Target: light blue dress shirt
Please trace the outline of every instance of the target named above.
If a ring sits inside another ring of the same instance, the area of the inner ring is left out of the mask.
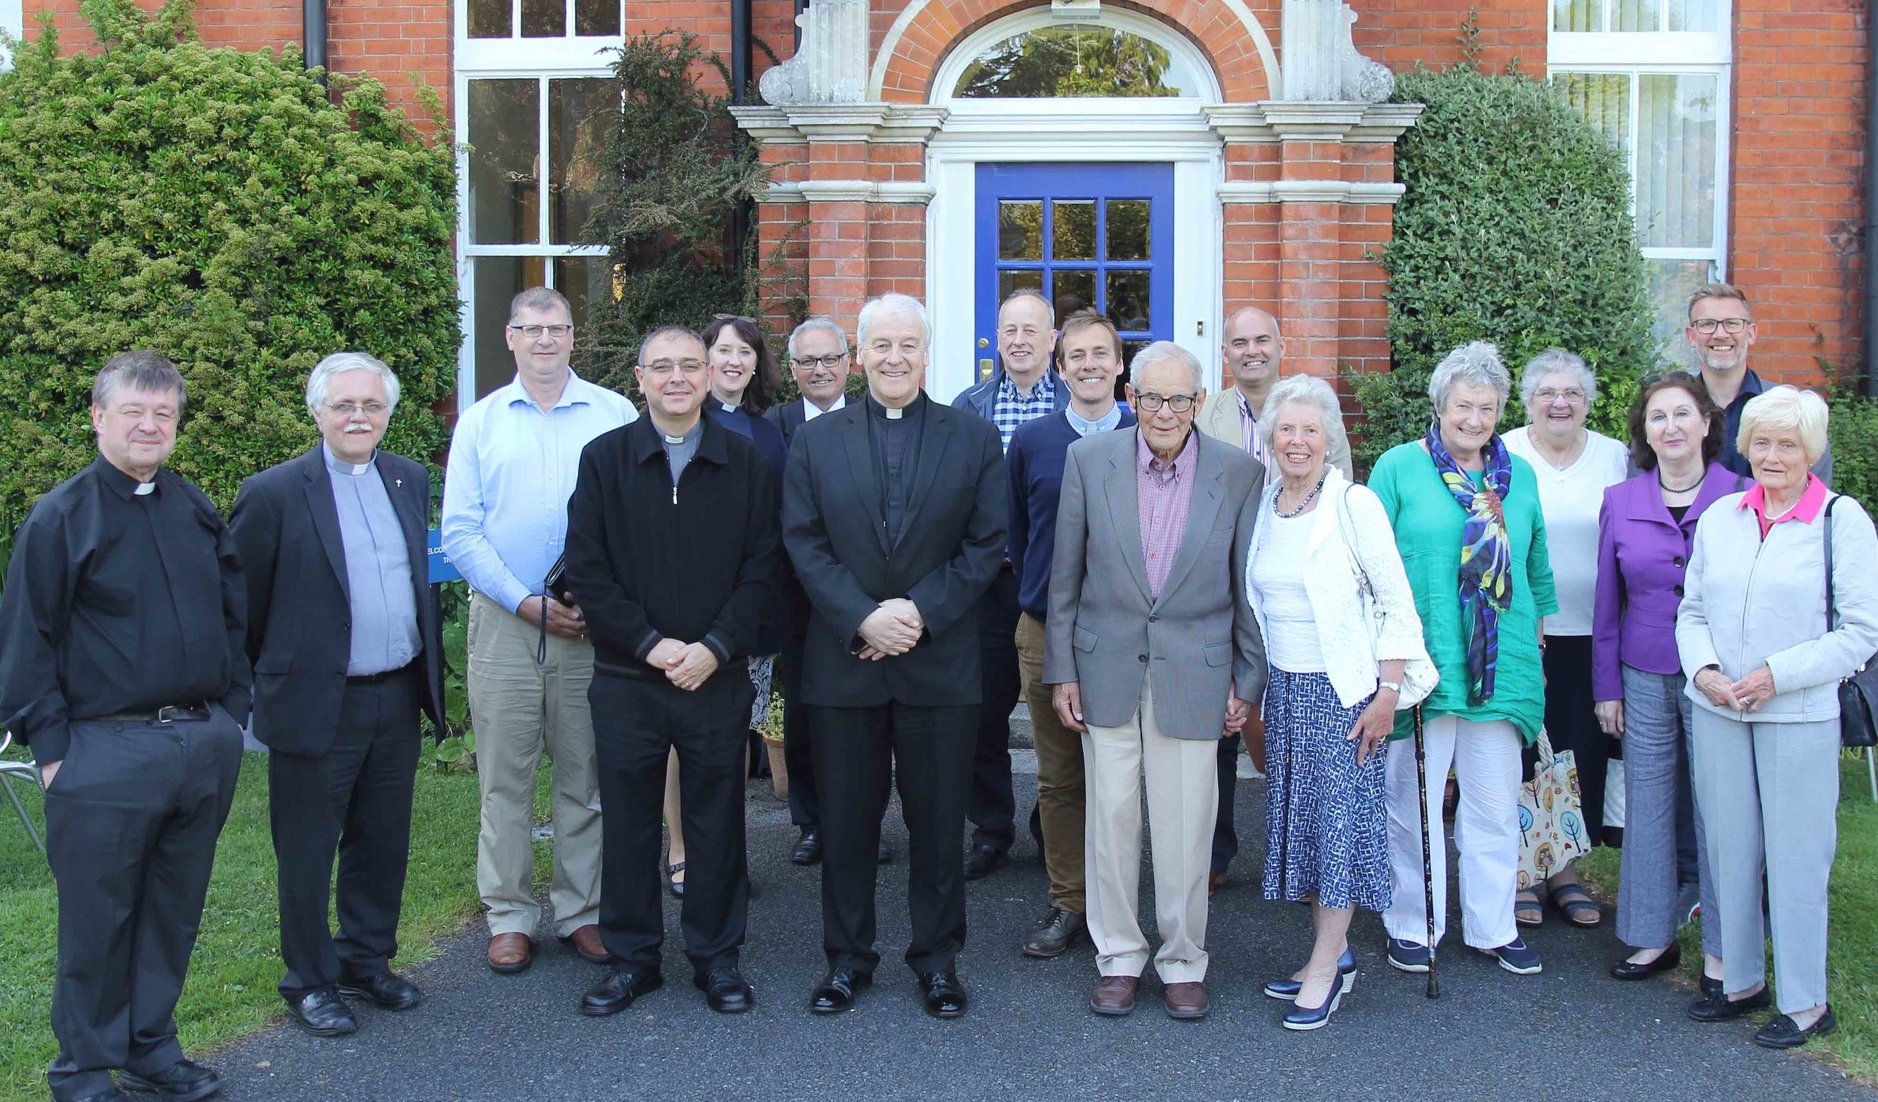
[[[573,491],[583,448],[594,438],[637,419],[638,411],[626,397],[580,378],[570,371],[559,403],[545,411],[527,393],[519,378],[481,399],[462,415],[454,432],[446,469],[441,527],[442,548],[473,589],[513,612],[524,599],[541,591],[547,573],[564,549],[568,500]]]
[[[322,449],[332,487],[346,563],[351,625],[348,676],[369,676],[401,669],[416,658],[420,644],[412,566],[402,526],[375,461],[356,465],[340,461],[323,442]]]

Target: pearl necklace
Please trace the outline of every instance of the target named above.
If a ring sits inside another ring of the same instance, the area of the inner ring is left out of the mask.
[[[1321,491],[1327,478],[1327,469],[1311,491],[1302,499],[1294,510],[1290,512],[1283,511],[1279,505],[1279,499],[1284,492],[1282,488],[1274,497],[1272,504],[1272,509],[1275,515],[1282,519],[1292,519],[1302,514],[1310,505]]]

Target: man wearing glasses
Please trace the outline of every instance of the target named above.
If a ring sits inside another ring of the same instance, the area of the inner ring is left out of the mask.
[[[1100,1015],[1130,1014],[1150,949],[1136,914],[1142,836],[1140,806],[1145,783],[1154,867],[1156,923],[1163,944],[1154,956],[1169,1016],[1191,1020],[1206,1015],[1207,870],[1218,796],[1214,762],[1219,738],[1242,729],[1266,681],[1265,654],[1245,591],[1245,563],[1263,481],[1249,454],[1194,432],[1193,411],[1205,400],[1200,364],[1187,350],[1164,340],[1144,347],[1131,364],[1128,400],[1140,418],[1138,430],[1093,435],[1070,445],[1062,480],[1045,631],[1043,682],[1052,686],[1055,711],[1065,727],[1082,733],[1086,795],[1086,895],[1088,931],[1096,947],[1099,976],[1090,1005]]]
[[[422,999],[417,987],[390,972],[409,851],[413,785],[420,753],[419,713],[426,712],[442,731],[440,627],[426,572],[429,476],[423,464],[377,449],[398,402],[398,379],[384,363],[362,352],[341,352],[324,358],[310,374],[305,399],[323,439],[313,450],[245,480],[229,518],[248,584],[247,652],[256,668],[254,736],[268,747],[270,825],[277,859],[281,953],[286,972],[278,986],[295,1024],[317,1037],[354,1033],[358,1023],[340,995],[357,997],[389,1010],[409,1009]],[[339,854],[337,939],[327,925],[335,854]]]
[[[568,510],[582,450],[593,438],[638,418],[626,397],[578,378],[568,367],[574,340],[570,305],[559,292],[540,286],[522,291],[512,302],[505,335],[518,375],[461,414],[447,463],[442,515],[442,547],[470,584],[468,695],[476,727],[481,810],[477,879],[491,934],[487,963],[498,973],[517,973],[529,967],[541,909],[533,894],[533,795],[537,768],[544,746],[553,761],[554,866],[549,892],[557,935],[593,964],[608,961],[597,927],[601,870],[601,812],[588,693],[594,655],[581,609],[545,591],[548,574],[563,552]]]
[[[1741,290],[1727,283],[1709,283],[1696,288],[1689,301],[1686,336],[1711,399],[1725,411],[1725,428],[1720,463],[1744,478],[1752,474],[1747,458],[1736,447],[1741,414],[1748,400],[1764,391],[1765,383],[1747,366],[1748,354],[1758,335],[1748,298]],[[1811,470],[1829,485],[1831,480],[1832,456],[1829,446]]]

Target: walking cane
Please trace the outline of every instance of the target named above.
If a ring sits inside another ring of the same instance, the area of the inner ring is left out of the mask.
[[[1422,708],[1418,706],[1413,709],[1414,748],[1419,786],[1419,815],[1421,826],[1422,869],[1424,875],[1425,937],[1428,959],[1426,997],[1432,999],[1439,997],[1436,962],[1434,900],[1431,841],[1431,825],[1429,819],[1429,795]]]

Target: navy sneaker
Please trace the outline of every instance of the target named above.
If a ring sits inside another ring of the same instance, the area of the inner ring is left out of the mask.
[[[1525,944],[1522,937],[1516,936],[1514,940],[1488,952],[1497,958],[1501,967],[1510,972],[1522,975],[1539,974],[1542,970],[1542,962],[1537,952]]]
[[[1430,953],[1428,947],[1405,939],[1390,938],[1387,945],[1387,959],[1389,964],[1398,970],[1413,973],[1426,973],[1429,969]]]

